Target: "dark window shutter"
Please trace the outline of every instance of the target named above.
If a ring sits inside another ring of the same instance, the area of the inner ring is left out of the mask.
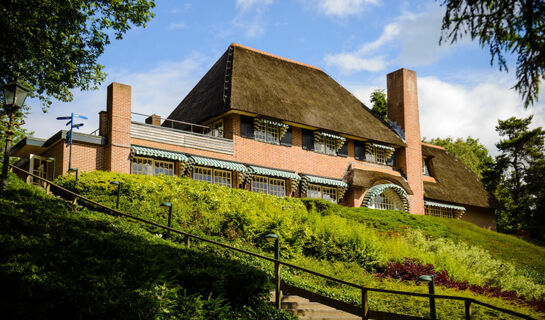
[[[386,161],[386,165],[391,166],[392,166],[392,167],[396,165],[396,155],[397,151],[395,151],[390,158]]]
[[[243,137],[250,138],[254,138],[254,120],[252,117],[244,116],[240,116],[241,124],[241,136]]]
[[[354,143],[354,147],[355,159],[360,160],[365,160],[365,143],[359,141],[355,141]]]
[[[280,142],[281,145],[287,146],[291,146],[292,144],[292,128],[293,127],[289,126],[286,132],[282,138]]]
[[[348,142],[346,139],[345,141],[341,148],[337,151],[337,155],[342,156],[348,156]]]
[[[308,150],[314,150],[314,134],[312,130],[303,129],[302,132],[302,145],[303,149]]]

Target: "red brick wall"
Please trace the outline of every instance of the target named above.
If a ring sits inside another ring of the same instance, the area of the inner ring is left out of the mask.
[[[467,221],[477,225],[484,228],[491,230],[496,231],[496,217],[493,209],[489,208],[485,208],[472,206],[466,206],[466,212],[462,215],[461,220]]]
[[[105,170],[104,163],[105,154],[103,146],[78,142],[74,141],[72,148],[72,168],[78,168],[79,172],[88,172],[96,170]],[[65,139],[58,141],[44,152],[40,156],[47,157],[55,157],[55,176],[66,174],[69,168],[68,164],[70,149],[65,143]]]
[[[424,214],[424,209],[422,171],[421,137],[420,133],[416,75],[414,71],[404,69],[400,69],[387,75],[388,116],[390,120],[397,122],[405,132],[405,138],[407,145],[405,149],[398,153],[397,162],[402,171],[406,174],[408,182],[414,194],[409,196],[410,206],[410,212],[414,214]]]
[[[108,86],[107,99],[108,127],[107,145],[105,155],[105,169],[112,171],[124,173],[130,173],[130,163],[129,159],[131,138],[130,140],[131,116],[131,87],[127,85],[117,83],[113,83]]]

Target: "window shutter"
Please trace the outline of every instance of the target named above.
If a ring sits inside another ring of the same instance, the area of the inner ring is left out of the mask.
[[[348,141],[346,140],[345,139],[344,143],[341,148],[337,151],[337,155],[346,157],[347,155],[348,157]]]
[[[287,146],[291,146],[292,144],[292,128],[293,127],[289,126],[286,132],[282,138],[280,142],[281,145]]]
[[[392,155],[388,160],[387,158],[386,165],[391,166],[392,166],[392,167],[396,165],[396,155],[397,151],[392,154]]]
[[[303,129],[302,132],[302,148],[306,150],[314,150],[314,134],[312,130]]]
[[[244,116],[240,116],[241,125],[240,129],[240,133],[242,137],[250,138],[254,138],[254,121],[252,117]]]
[[[360,160],[365,160],[365,143],[359,141],[355,141],[354,144],[355,159]]]

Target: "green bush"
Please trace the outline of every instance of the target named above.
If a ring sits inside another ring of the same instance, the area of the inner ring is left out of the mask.
[[[267,274],[241,261],[225,259],[199,250],[188,249],[177,243],[163,240],[162,236],[145,231],[140,225],[97,212],[79,208],[45,194],[37,189],[12,179],[9,190],[0,197],[0,303],[3,318],[15,319],[257,319],[291,319],[290,315],[272,310],[267,300],[272,287]]]
[[[420,289],[412,284],[380,281],[374,278],[371,272],[392,259],[417,258],[447,271],[458,279],[477,284],[496,284],[505,290],[512,289],[529,296],[543,297],[542,281],[545,268],[542,258],[545,254],[545,249],[512,237],[492,232],[463,221],[412,215],[395,211],[382,211],[365,208],[346,208],[322,200],[282,198],[193,181],[187,178],[158,176],[152,177],[102,172],[81,175],[76,191],[110,206],[115,206],[116,187],[108,183],[113,180],[123,181],[121,210],[166,225],[166,210],[158,206],[161,201],[171,201],[174,205],[174,227],[207,237],[228,239],[234,245],[271,254],[273,248],[262,236],[273,231],[281,236],[281,258],[296,263],[301,263],[312,269],[350,281],[370,286],[414,291]],[[284,277],[300,286],[312,288],[325,294],[353,302],[358,301],[360,294],[294,271],[285,271]],[[382,310],[405,312],[408,304],[414,315],[425,314],[425,301],[414,304],[401,298],[382,296],[371,304]],[[266,267],[256,260],[236,255],[225,254],[225,257],[235,258],[260,268]],[[481,296],[476,298],[498,305],[513,308],[508,302]],[[65,186],[74,187],[73,177],[62,177],[58,182]],[[442,312],[460,312],[458,306],[445,305]],[[474,296],[472,293],[447,290],[444,294]],[[155,234],[163,231],[150,228]],[[400,301],[406,302],[399,307]],[[418,305],[421,311],[415,311]]]

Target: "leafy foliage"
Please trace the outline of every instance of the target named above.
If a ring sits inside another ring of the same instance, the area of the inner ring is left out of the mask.
[[[14,0],[0,2],[0,75],[0,83],[5,83],[16,78],[26,83],[31,89],[30,96],[39,98],[47,108],[51,103],[51,97],[66,102],[72,100],[71,89],[78,88],[85,90],[93,89],[104,79],[103,66],[96,62],[110,41],[110,34],[119,39],[133,26],[144,26],[153,16],[151,10],[155,5],[153,0],[98,0],[90,1],[78,0],[70,1]]]
[[[523,0],[505,1],[483,0],[476,1],[462,0],[444,0],[443,5],[447,8],[443,20],[441,41],[449,41],[454,44],[465,35],[469,35],[472,39],[478,39],[481,46],[488,46],[491,54],[491,65],[497,60],[500,70],[507,70],[507,63],[505,55],[514,54],[517,58],[517,67],[516,72],[517,82],[514,87],[522,96],[525,106],[533,104],[538,98],[540,79],[545,79],[545,37],[543,25],[545,24],[545,2],[538,0]]]
[[[134,223],[126,222],[100,213],[78,208],[43,193],[33,187],[27,186],[13,177],[8,192],[0,196],[0,253],[0,305],[4,317],[16,319],[87,319],[91,318],[112,319],[292,319],[289,315],[273,310],[267,301],[271,286],[267,274],[243,263],[215,256],[201,251],[191,250],[146,231]]]
[[[433,138],[428,141],[425,137],[422,141],[443,147],[474,172],[481,178],[483,171],[487,170],[494,162],[493,158],[489,155],[488,149],[480,143],[478,138],[467,137],[465,140],[461,138],[454,139],[450,137],[445,138]]]
[[[495,193],[504,206],[504,210],[500,210],[498,223],[502,230],[507,231],[526,229],[531,229],[534,236],[542,236],[545,229],[545,216],[543,208],[545,189],[545,180],[541,179],[545,176],[545,131],[540,127],[533,129],[529,129],[533,116],[527,118],[521,119],[513,117],[506,120],[500,120],[496,129],[502,138],[496,146],[500,152],[496,159],[496,165],[486,172],[485,181]]]
[[[384,89],[376,89],[371,93],[370,98],[371,103],[373,104],[372,111],[376,113],[379,117],[385,121],[387,121],[388,117],[387,118],[388,112],[386,94],[385,95]]]
[[[406,257],[417,258],[425,263],[431,263],[441,270],[446,270],[457,280],[479,285],[493,283],[504,290],[516,290],[520,293],[538,297],[545,294],[542,277],[545,266],[542,260],[545,250],[516,238],[489,231],[463,221],[425,216],[417,216],[394,211],[382,211],[365,208],[349,208],[336,205],[323,200],[282,198],[209,184],[178,177],[129,175],[107,172],[95,172],[82,175],[76,187],[72,177],[61,177],[60,183],[107,205],[115,206],[116,187],[109,184],[113,180],[123,181],[121,207],[123,211],[166,224],[166,211],[157,205],[164,200],[174,202],[174,227],[210,238],[230,241],[232,245],[272,253],[272,247],[262,236],[273,231],[281,236],[281,258],[296,264],[366,286],[416,291],[421,289],[412,285],[377,280],[371,271],[379,270],[391,260],[400,260]],[[291,283],[350,302],[359,303],[359,293],[289,269],[283,269],[282,278]],[[403,300],[396,296],[376,295],[369,303],[376,310],[425,315],[426,302],[412,299]],[[270,270],[271,266],[258,260],[232,253],[222,253],[212,250],[216,254],[245,261],[265,270]],[[444,304],[442,313],[453,314],[463,311],[463,306]],[[446,288],[447,294],[466,295],[476,293]],[[510,308],[509,303],[494,298],[490,303]],[[161,230],[150,230],[157,233]]]

